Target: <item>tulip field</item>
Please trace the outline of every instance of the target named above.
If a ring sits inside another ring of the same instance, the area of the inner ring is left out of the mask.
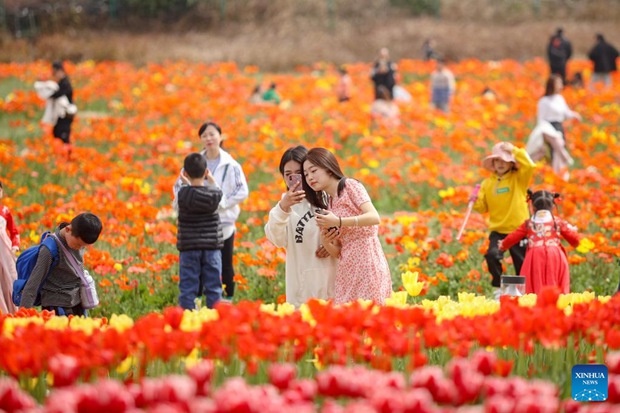
[[[531,188],[561,192],[558,214],[577,227],[582,239],[577,249],[566,245],[571,271],[571,294],[561,295],[554,289],[517,298],[491,299],[490,277],[483,256],[488,244],[485,216],[473,212],[461,240],[456,240],[473,186],[489,175],[479,164],[496,142],[506,140],[523,147],[536,121],[536,102],[543,93],[548,68],[543,60],[486,62],[472,59],[450,65],[458,82],[450,114],[443,114],[430,107],[428,82],[433,63],[410,60],[399,61],[400,83],[412,96],[412,102],[400,103],[401,124],[389,126],[371,118],[372,87],[366,62],[347,65],[354,84],[352,101],[340,104],[335,97],[336,67],[324,62],[282,73],[263,73],[258,67],[174,61],[137,67],[125,62],[84,62],[66,65],[79,111],[73,125],[71,157],[40,121],[45,106],[32,87],[35,80],[49,78],[49,62],[0,64],[0,175],[5,195],[1,202],[12,210],[22,235],[22,250],[37,243],[40,233],[86,210],[101,216],[104,226],[100,240],[85,253],[86,266],[97,281],[101,305],[86,318],[67,318],[29,309],[0,317],[0,408],[6,411],[51,412],[197,411],[212,412],[595,412],[620,411],[620,298],[615,296],[620,276],[620,141],[620,76],[611,88],[566,88],[563,93],[570,107],[582,115],[583,122],[565,122],[568,149],[575,159],[566,182],[543,161],[536,170]],[[285,188],[277,167],[283,150],[297,144],[334,150],[346,174],[363,182],[382,218],[380,236],[392,273],[394,294],[382,308],[366,301],[340,306],[312,300],[297,310],[284,302],[284,252],[265,239],[263,225]],[[173,185],[186,154],[200,150],[197,128],[208,119],[222,125],[224,146],[243,167],[251,191],[237,225],[235,262],[237,289],[233,303],[184,312],[177,306],[178,258],[175,217],[171,207]],[[571,367],[591,362],[608,365],[609,389],[607,402],[580,403],[571,399]],[[251,104],[247,101],[256,83],[277,82],[281,105]],[[577,60],[569,68],[590,77],[589,62]],[[486,86],[496,93],[495,99],[481,96]],[[514,270],[507,256],[506,275]]]

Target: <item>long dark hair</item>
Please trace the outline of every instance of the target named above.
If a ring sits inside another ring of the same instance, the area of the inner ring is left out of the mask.
[[[555,74],[551,74],[546,83],[544,96],[550,96],[556,93],[556,90],[555,86],[557,79],[561,79],[560,75]]]
[[[336,158],[331,152],[324,148],[314,148],[309,150],[304,161],[304,162],[309,161],[314,165],[327,171],[328,175],[332,176],[339,180],[337,194],[340,195],[346,184],[346,178],[340,167]],[[324,191],[314,191],[308,184],[305,177],[305,174],[302,174],[302,184],[303,188],[306,193],[306,197],[311,204],[312,205],[324,209],[328,209],[327,197]]]
[[[222,134],[222,130],[220,126],[214,122],[210,121],[202,124],[199,128],[198,133],[198,137],[202,137],[201,136],[204,132],[208,126],[212,126],[217,130],[220,135]],[[219,147],[223,148],[223,139],[222,141],[221,139]]]
[[[297,145],[299,146],[289,148],[285,151],[281,158],[279,166],[280,175],[284,175],[284,168],[286,164],[290,161],[295,161],[302,165],[305,159],[308,152],[307,148],[301,145]]]

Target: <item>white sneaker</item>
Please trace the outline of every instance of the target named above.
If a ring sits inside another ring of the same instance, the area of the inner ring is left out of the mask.
[[[500,288],[495,287],[495,288],[493,292],[493,296],[495,301],[499,301],[499,297],[500,299],[501,292]]]

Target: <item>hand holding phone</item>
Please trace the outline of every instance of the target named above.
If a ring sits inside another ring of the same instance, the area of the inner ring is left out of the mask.
[[[315,211],[316,215],[321,215],[325,216],[329,215],[329,211],[319,208],[315,209]],[[330,227],[329,226],[328,230],[338,230],[338,227],[334,226]],[[317,221],[319,224],[319,226],[324,225],[322,222],[322,218],[321,220],[317,220]]]
[[[301,174],[291,174],[286,177],[286,181],[289,189],[295,188],[296,184],[297,186],[296,190],[301,190],[301,183],[302,179]]]

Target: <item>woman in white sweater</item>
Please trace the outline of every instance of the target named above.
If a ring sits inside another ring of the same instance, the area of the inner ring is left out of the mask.
[[[552,74],[549,78],[546,85],[545,95],[538,101],[537,108],[537,117],[538,123],[545,122],[549,122],[558,131],[562,133],[565,143],[566,139],[563,124],[564,120],[573,118],[581,121],[581,116],[576,112],[570,109],[561,93],[563,89],[563,82],[561,77],[556,74]]]
[[[561,174],[564,180],[568,180],[568,174],[567,167],[573,164],[573,160],[566,147],[566,138],[563,123],[566,119],[573,119],[581,120],[581,116],[576,112],[570,109],[561,93],[563,89],[563,82],[561,76],[553,73],[546,82],[545,95],[539,99],[537,106],[537,125],[530,135],[526,148],[533,160],[537,162],[546,156],[546,147],[548,147],[550,152],[552,168],[556,174]]]
[[[207,159],[207,167],[214,177],[218,187],[222,189],[223,195],[218,208],[224,239],[224,246],[222,250],[222,282],[224,287],[222,300],[232,301],[235,289],[235,272],[233,264],[235,234],[236,228],[236,221],[240,213],[240,204],[249,196],[249,190],[246,178],[241,165],[227,152],[222,147],[223,138],[221,126],[213,122],[206,122],[201,125],[197,133],[204,148],[199,152]],[[183,183],[180,175],[173,187],[174,198],[173,203],[173,208],[178,211],[178,204],[177,195]]]
[[[322,232],[316,223],[316,213],[307,200],[301,185],[302,164],[308,151],[303,145],[287,149],[281,159],[279,169],[286,183],[287,191],[279,202],[270,212],[268,221],[265,227],[266,237],[276,246],[286,248],[286,301],[298,307],[312,298],[325,299],[333,299],[334,282],[337,266],[337,258],[331,256],[324,245],[333,244],[337,247],[328,249],[337,250],[338,230],[326,230]]]

